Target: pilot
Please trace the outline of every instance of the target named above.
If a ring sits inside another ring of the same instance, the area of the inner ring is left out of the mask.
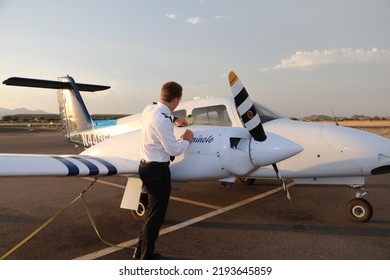
[[[171,157],[180,155],[186,150],[192,141],[193,137],[192,131],[187,129],[181,137],[181,142],[176,139],[173,132],[173,124],[180,126],[188,126],[186,119],[177,119],[171,115],[180,102],[182,95],[182,86],[175,82],[167,82],[162,86],[160,100],[157,104],[149,105],[143,110],[142,117],[142,134],[140,148],[140,155],[139,176],[145,186],[148,196],[148,210],[142,226],[137,247],[133,256],[134,259],[157,259],[161,258],[161,254],[155,252],[155,242],[159,234],[159,231],[164,221],[171,191],[171,175],[169,167]]]

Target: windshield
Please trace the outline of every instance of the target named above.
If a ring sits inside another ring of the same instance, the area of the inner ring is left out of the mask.
[[[194,118],[194,124],[201,125],[224,126],[232,126],[232,123],[228,115],[225,105],[214,105],[216,106],[211,106],[205,107],[195,108],[192,110],[192,114]]]
[[[254,104],[259,115],[262,123],[265,123],[272,120],[277,119],[283,118],[281,115],[262,105],[256,102],[254,102]]]

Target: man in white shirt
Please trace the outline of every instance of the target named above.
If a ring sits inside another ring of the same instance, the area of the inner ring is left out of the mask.
[[[167,207],[171,190],[171,176],[169,166],[171,156],[177,156],[181,154],[185,151],[192,141],[193,135],[191,130],[186,130],[181,137],[182,141],[176,140],[173,131],[173,123],[179,126],[187,126],[188,124],[185,119],[178,119],[171,115],[178,105],[182,96],[182,88],[177,82],[168,82],[163,85],[161,91],[160,100],[157,104],[149,105],[144,109],[142,116],[142,134],[140,150],[140,158],[139,175],[146,189],[148,196],[148,210],[140,233],[138,245],[133,256],[136,259],[157,259],[162,256],[155,252],[155,242],[158,236],[160,228],[164,221]]]

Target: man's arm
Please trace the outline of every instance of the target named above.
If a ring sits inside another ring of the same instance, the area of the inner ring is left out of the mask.
[[[165,151],[169,154],[173,156],[177,156],[184,152],[185,150],[189,145],[192,141],[193,136],[192,135],[192,131],[187,129],[181,137],[184,141],[178,141],[175,137],[173,131],[173,125],[167,121],[163,121],[159,126],[159,128],[157,131],[158,134]]]

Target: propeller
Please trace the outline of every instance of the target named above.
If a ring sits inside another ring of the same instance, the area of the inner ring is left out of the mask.
[[[228,76],[236,107],[241,118],[244,123],[244,125],[248,130],[251,135],[256,141],[263,142],[267,139],[260,117],[254,105],[254,104],[242,83],[236,74],[232,70]],[[283,189],[287,197],[291,202],[291,198],[289,192],[276,164],[277,163],[272,164],[274,169],[277,176],[281,182]]]
[[[291,197],[288,189],[283,178],[280,173],[276,164],[275,162],[274,164],[272,164],[273,167],[277,176],[281,182],[282,184],[283,189],[289,201],[291,202]]]
[[[258,113],[244,86],[242,84],[240,80],[232,70],[229,74],[229,81],[235,102],[236,107],[243,122],[244,122],[244,126],[248,129],[252,137],[257,141],[261,142],[265,141],[267,137],[265,133]]]

